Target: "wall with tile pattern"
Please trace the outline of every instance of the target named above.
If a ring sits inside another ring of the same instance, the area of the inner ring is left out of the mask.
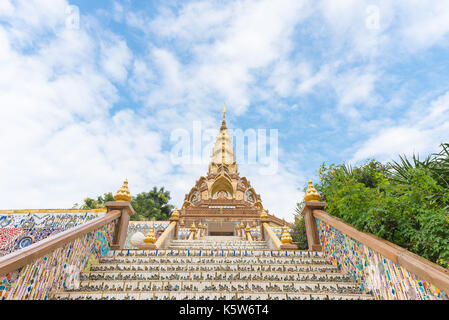
[[[333,261],[341,270],[350,274],[361,284],[363,290],[373,293],[376,299],[383,300],[448,300],[448,296],[437,288],[426,281],[421,280],[401,266],[384,257],[377,252],[344,234],[335,228],[325,223],[319,219],[316,219],[317,226],[324,255],[331,258]]]

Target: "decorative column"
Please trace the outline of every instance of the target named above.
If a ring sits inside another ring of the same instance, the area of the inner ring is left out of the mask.
[[[194,240],[196,231],[196,227],[194,222],[193,222],[191,227],[190,230],[190,234],[188,240]]]
[[[260,218],[260,226],[261,240],[263,241],[267,240],[265,239],[264,224],[269,222],[267,210],[263,209],[262,208],[262,212]]]
[[[110,201],[105,203],[107,209],[107,213],[112,211],[117,210],[121,211],[121,216],[117,224],[115,233],[114,238],[110,247],[111,250],[123,249],[125,242],[128,230],[128,226],[130,218],[134,213],[134,210],[130,204],[131,198],[130,192],[128,188],[128,182],[126,178],[122,186],[117,192],[114,197],[114,201]]]
[[[198,236],[196,237],[201,238],[203,237],[203,226],[201,222],[201,220],[198,225]]]
[[[243,220],[240,224],[240,237],[244,240],[245,240],[245,236],[244,227],[245,227],[243,223]]]
[[[179,211],[177,207],[176,206],[170,218],[169,219],[170,223],[171,223],[175,222],[176,224],[175,228],[174,233],[173,239],[176,240],[178,239],[178,231],[179,225],[178,227],[179,215]]]
[[[247,241],[251,241],[252,240],[251,237],[251,233],[250,235],[251,229],[248,222],[247,223],[245,230],[245,238]]]
[[[313,216],[313,209],[323,210],[326,204],[325,202],[320,202],[321,197],[314,187],[310,179],[308,183],[308,188],[304,197],[305,202],[305,206],[302,211],[303,218],[305,219],[305,224],[307,236],[307,239],[310,251],[322,251],[322,246],[321,246],[318,232],[315,218]]]

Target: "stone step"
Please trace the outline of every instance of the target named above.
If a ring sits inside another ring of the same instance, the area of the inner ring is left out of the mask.
[[[315,281],[300,282],[292,281],[267,281],[235,280],[230,281],[222,280],[166,280],[162,281],[158,280],[145,281],[127,280],[112,280],[108,281],[98,280],[85,280],[80,282],[79,286],[76,291],[129,291],[209,291],[232,292],[246,291],[257,292],[325,292],[344,293],[350,291],[350,293],[361,293],[359,285],[355,282]]]
[[[91,271],[82,274],[79,280],[90,281],[109,281],[105,279],[106,275],[112,281],[118,281],[127,280],[134,281],[157,280],[191,280],[198,279],[212,281],[221,281],[225,280],[230,281],[240,280],[249,281],[290,281],[305,282],[310,281],[339,282],[355,282],[352,277],[335,272],[316,272],[312,273],[284,272],[273,272],[269,273],[263,272],[238,272],[222,271],[213,273],[200,271],[182,272],[158,272],[145,273],[133,272],[119,272],[113,273],[106,271]]]
[[[275,251],[257,247],[236,249],[232,248],[213,249],[204,247],[204,243],[212,241],[202,239],[194,241],[199,248],[192,248],[192,241],[176,241],[176,245],[182,246],[184,242],[189,242],[189,248],[172,248],[161,250],[122,250],[110,251],[106,257],[101,258],[99,264],[91,266],[91,270],[80,275],[81,285],[74,290],[54,293],[53,299],[83,300],[108,299],[151,299],[162,300],[173,299],[178,300],[241,299],[292,299],[296,300],[327,299],[372,299],[371,295],[363,294],[358,283],[350,276],[341,274],[337,266],[319,252],[299,251]],[[234,243],[245,242],[233,240]]]
[[[343,294],[321,293],[263,293],[261,294],[249,292],[231,293],[207,292],[115,292],[110,292],[89,293],[83,292],[65,292],[56,294],[54,299],[63,300],[373,300],[373,296],[362,294]]]
[[[144,265],[144,264],[120,267],[115,264],[103,264],[92,266],[90,271],[101,272],[118,272],[141,273],[145,271],[158,272],[164,271],[169,272],[187,272],[192,271],[215,272],[264,272],[266,273],[271,272],[275,273],[284,272],[294,272],[298,273],[305,272],[320,272],[320,270],[324,270],[324,272],[339,272],[337,266],[329,265],[313,265],[297,264],[293,265],[279,264],[274,264],[270,265],[264,264],[230,264],[224,265],[219,263],[215,264],[192,264],[178,263],[180,264],[152,264]]]
[[[256,249],[252,250],[242,249],[220,249],[216,250],[206,249],[190,249],[189,248],[180,250],[176,249],[148,250],[133,249],[127,250],[111,250],[106,257],[141,257],[186,256],[190,257],[201,256],[208,257],[206,256],[217,257],[221,256],[224,257],[298,257],[323,257],[322,252],[297,251],[297,250],[288,251],[266,250]]]

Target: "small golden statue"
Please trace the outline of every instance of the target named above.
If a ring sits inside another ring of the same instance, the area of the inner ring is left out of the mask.
[[[321,197],[320,195],[314,187],[311,180],[309,178],[308,186],[304,199],[306,201],[320,201]]]
[[[287,226],[284,226],[283,229],[283,233],[281,237],[281,240],[283,244],[291,244],[292,242],[292,238],[290,234],[287,229]]]
[[[150,243],[151,244],[155,243],[156,239],[155,238],[153,225],[152,224],[148,233],[144,239],[145,244],[146,243]]]
[[[128,181],[126,178],[122,186],[117,192],[114,196],[114,200],[116,201],[125,202],[130,202],[131,200],[131,196],[130,192],[128,188]]]

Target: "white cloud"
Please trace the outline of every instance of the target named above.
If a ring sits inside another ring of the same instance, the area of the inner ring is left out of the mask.
[[[442,142],[447,142],[447,137],[449,137],[449,92],[432,101],[428,106],[419,106],[419,112],[415,113],[411,113],[397,125],[393,125],[389,127],[382,127],[382,124],[378,124],[378,133],[373,135],[366,141],[362,144],[354,154],[352,161],[359,161],[370,157],[374,157],[382,161],[396,159],[399,154],[404,154],[408,156],[414,153],[418,153],[422,155],[436,151]]]
[[[128,72],[128,68],[132,60],[132,54],[125,41],[120,39],[116,36],[108,34],[108,41],[102,41],[101,46],[102,57],[101,62],[104,71],[108,75],[114,80],[119,82],[123,82],[127,77]]]

